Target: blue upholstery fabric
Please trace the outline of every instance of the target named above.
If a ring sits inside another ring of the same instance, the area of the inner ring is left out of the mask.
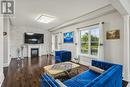
[[[117,64],[113,64],[111,63],[105,62],[94,60],[92,60],[92,66],[95,66],[105,70],[105,72],[104,72],[100,75],[98,75],[96,76],[96,73],[90,72],[90,70],[86,71],[83,73],[81,73],[81,74],[66,81],[63,83],[69,87],[122,87],[122,66]],[[85,76],[90,75],[87,77]],[[92,76],[94,76],[95,74],[95,77]]]
[[[56,79],[54,79],[50,76],[46,74],[44,74],[43,76],[42,74],[41,83],[41,87],[60,87],[60,85],[54,80]]]
[[[88,70],[74,77],[69,80],[64,81],[64,84],[68,87],[82,87],[87,84],[100,75],[100,74],[97,73],[90,70]],[[87,78],[87,79],[86,80],[86,78]]]
[[[92,87],[122,87],[122,66],[118,65],[117,66],[103,77],[95,83]]]
[[[114,64],[100,61],[92,60],[92,65],[103,69],[106,70],[101,74],[100,74],[90,70],[88,70],[74,77],[63,82],[67,87],[122,87],[122,65]],[[41,83],[41,87],[60,87],[55,81],[53,78],[46,74],[44,74],[43,76],[42,74]]]
[[[104,70],[106,70],[110,68],[110,67],[114,65],[114,64],[102,61],[94,60],[92,60],[92,66],[95,66]]]
[[[55,51],[55,61],[56,63],[61,62],[70,61],[71,59],[71,52],[69,51],[62,50],[60,51]]]
[[[114,65],[111,67],[106,71],[99,76],[93,80],[88,84],[83,87],[90,87],[95,84],[95,82],[99,81],[101,78],[102,78],[109,72],[117,66],[115,65]]]

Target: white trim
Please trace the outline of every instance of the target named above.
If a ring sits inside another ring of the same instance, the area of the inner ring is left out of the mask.
[[[0,85],[1,87],[4,80],[4,75],[2,71],[0,74]]]
[[[81,61],[78,63],[86,66],[91,66],[91,63],[89,62],[83,61]]]
[[[80,56],[82,56],[90,58],[99,59],[99,57],[98,56],[94,56],[85,54],[80,53]]]
[[[9,57],[8,62],[9,63],[5,63],[4,62],[3,67],[8,67],[10,63],[11,59]]]
[[[0,27],[0,87],[2,84],[4,79],[3,70],[3,15],[1,15],[0,24],[1,22]]]
[[[35,44],[29,44],[28,43],[27,48],[28,57],[31,57],[31,48],[38,48],[39,50],[39,56],[42,56],[41,47],[40,43],[39,45]]]
[[[64,23],[49,29],[49,31],[53,31],[66,27],[81,23],[89,20],[92,19],[99,17],[103,15],[109,14],[115,12],[116,11],[114,7],[113,9],[113,7],[110,3],[109,5],[107,5],[96,10],[89,13],[83,14],[85,15],[82,15],[71,20],[64,22]]]
[[[100,22],[99,25],[99,36],[100,34],[99,39],[100,37],[99,42],[99,49],[98,47],[99,51],[99,53],[98,51],[99,55],[98,53],[99,59],[104,60],[104,31],[103,26],[104,22]],[[101,46],[101,44],[102,44],[102,45]]]
[[[80,46],[79,43],[80,45],[80,34],[79,29],[76,29],[76,33],[75,36],[76,34],[75,43],[76,47],[77,45],[76,50],[76,58],[79,58],[79,52],[80,48],[79,50]],[[76,38],[77,38],[77,39],[76,40]]]
[[[129,63],[130,59],[129,61],[130,55],[129,56],[130,48],[130,38],[129,33],[130,35],[129,31],[130,33],[129,26],[129,22],[130,24],[129,19],[129,15],[125,15],[127,16],[124,16],[124,52],[123,57],[124,61],[123,59],[124,65],[123,63],[124,70],[123,70],[125,74],[124,75],[124,79],[128,80],[129,78],[130,71],[129,73],[130,69],[129,71],[130,67]]]
[[[3,66],[4,67],[8,67],[10,65],[8,63],[4,63]]]
[[[129,53],[128,63],[128,81],[130,82],[130,55]],[[130,30],[129,31],[129,51],[130,53]],[[129,24],[128,22],[129,26],[128,24],[129,27],[128,28],[130,29],[130,14],[129,17]],[[130,84],[130,83],[129,83],[129,84]]]
[[[90,58],[97,58],[97,59],[101,59],[99,58],[99,53],[100,52],[98,48],[98,55],[96,56],[91,55],[90,51],[91,51],[91,36],[90,33],[91,33],[90,31],[93,30],[94,28],[100,28],[100,26],[99,26],[102,22],[97,23],[89,26],[89,25],[85,27],[82,28],[76,28],[79,29],[79,33],[80,33],[80,35],[79,35],[79,40],[80,42],[79,42],[79,52],[80,54],[79,54],[80,56],[86,56],[86,57],[90,57]],[[83,53],[81,53],[81,39],[80,36],[81,36],[81,31],[88,30],[88,34],[89,34],[89,40],[88,41],[89,48],[88,48],[88,54],[83,54]],[[100,33],[100,30],[99,30],[99,34],[102,34],[102,33]],[[100,39],[98,43],[100,43]],[[102,35],[99,35],[102,36]],[[100,38],[100,37],[99,38]],[[102,38],[101,38],[102,39]],[[102,40],[103,41],[103,40]],[[99,48],[99,47],[98,47]]]

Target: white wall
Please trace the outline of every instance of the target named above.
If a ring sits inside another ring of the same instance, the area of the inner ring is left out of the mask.
[[[9,17],[7,16],[5,17],[4,18],[4,30],[2,31],[7,32],[7,35],[4,36],[4,45],[3,43],[4,47],[3,51],[4,49],[4,56],[3,54],[4,58],[3,56],[4,60],[3,58],[4,66],[4,67],[8,66],[10,62],[10,24]]]
[[[0,14],[0,86],[1,86],[4,78],[3,71],[3,18]]]
[[[102,16],[91,20],[89,20],[85,22],[70,26],[57,30],[51,32],[53,33],[60,32],[64,33],[65,32],[74,31],[76,34],[76,30],[77,28],[89,25],[97,23],[102,21],[102,22],[106,23],[104,25],[104,38],[106,38],[106,31],[118,29],[120,30],[120,37],[122,37],[118,40],[108,40],[104,39],[105,45],[105,53],[104,51],[105,55],[105,60],[110,61],[116,63],[124,64],[123,63],[123,49],[122,51],[123,47],[123,19],[119,13],[115,11],[115,12],[105,15]],[[76,53],[77,46],[74,43],[70,44],[64,44],[62,41],[62,49],[64,49],[71,50],[72,52],[73,57],[75,57]],[[87,62],[92,58],[84,57],[80,59],[82,60],[81,61],[85,62],[85,61]],[[75,33],[74,39],[77,43],[76,39],[77,41],[78,37]],[[63,37],[62,38],[63,40]]]
[[[44,55],[48,53],[49,51],[50,53],[50,32],[44,29],[40,29],[36,28],[32,27],[34,28],[30,27],[20,27],[12,26],[10,33],[10,46],[11,54],[11,58],[16,58],[17,56],[17,49],[21,47],[22,44],[23,46],[24,42],[24,33],[27,32],[39,33],[44,34],[44,44],[40,44],[42,45],[42,55]],[[25,45],[24,52],[24,57],[27,57],[27,48]]]

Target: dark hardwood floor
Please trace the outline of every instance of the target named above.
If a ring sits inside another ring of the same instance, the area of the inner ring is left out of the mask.
[[[40,57],[32,58],[25,58],[22,60],[17,60],[16,58],[12,59],[7,71],[8,72],[4,72],[8,74],[5,75],[6,77],[3,83],[2,87],[40,87],[40,78],[41,74],[45,73],[44,72],[43,67],[50,64],[54,64],[54,57],[52,56],[50,57],[44,56]],[[83,69],[80,71],[82,72],[82,70],[85,70],[88,68],[86,66],[82,66]]]
[[[3,83],[3,86],[1,87],[39,87],[40,83],[39,85],[40,76],[43,72],[43,67],[45,66],[53,63],[53,57],[49,57],[49,58],[46,56],[41,56],[43,57],[33,58],[25,58],[22,60],[17,60],[16,58],[12,59],[10,64],[8,68],[6,77]]]

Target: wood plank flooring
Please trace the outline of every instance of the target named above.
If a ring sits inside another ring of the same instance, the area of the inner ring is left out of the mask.
[[[53,57],[49,57],[49,58],[46,56],[41,56],[43,57],[33,58],[25,58],[22,60],[17,60],[16,58],[12,59],[10,65],[9,65],[7,74],[2,87],[38,87],[40,86],[39,81],[40,83],[39,79],[40,81],[40,76],[43,72],[43,68],[41,68],[45,66],[53,63]]]
[[[10,65],[9,65],[7,74],[2,86],[3,87],[40,87],[40,75],[44,73],[43,67],[50,64],[54,64],[54,57],[52,56],[53,57],[41,56],[43,57],[29,58],[25,58],[22,60],[17,60],[17,58],[12,59]],[[85,68],[86,70],[86,67]]]

